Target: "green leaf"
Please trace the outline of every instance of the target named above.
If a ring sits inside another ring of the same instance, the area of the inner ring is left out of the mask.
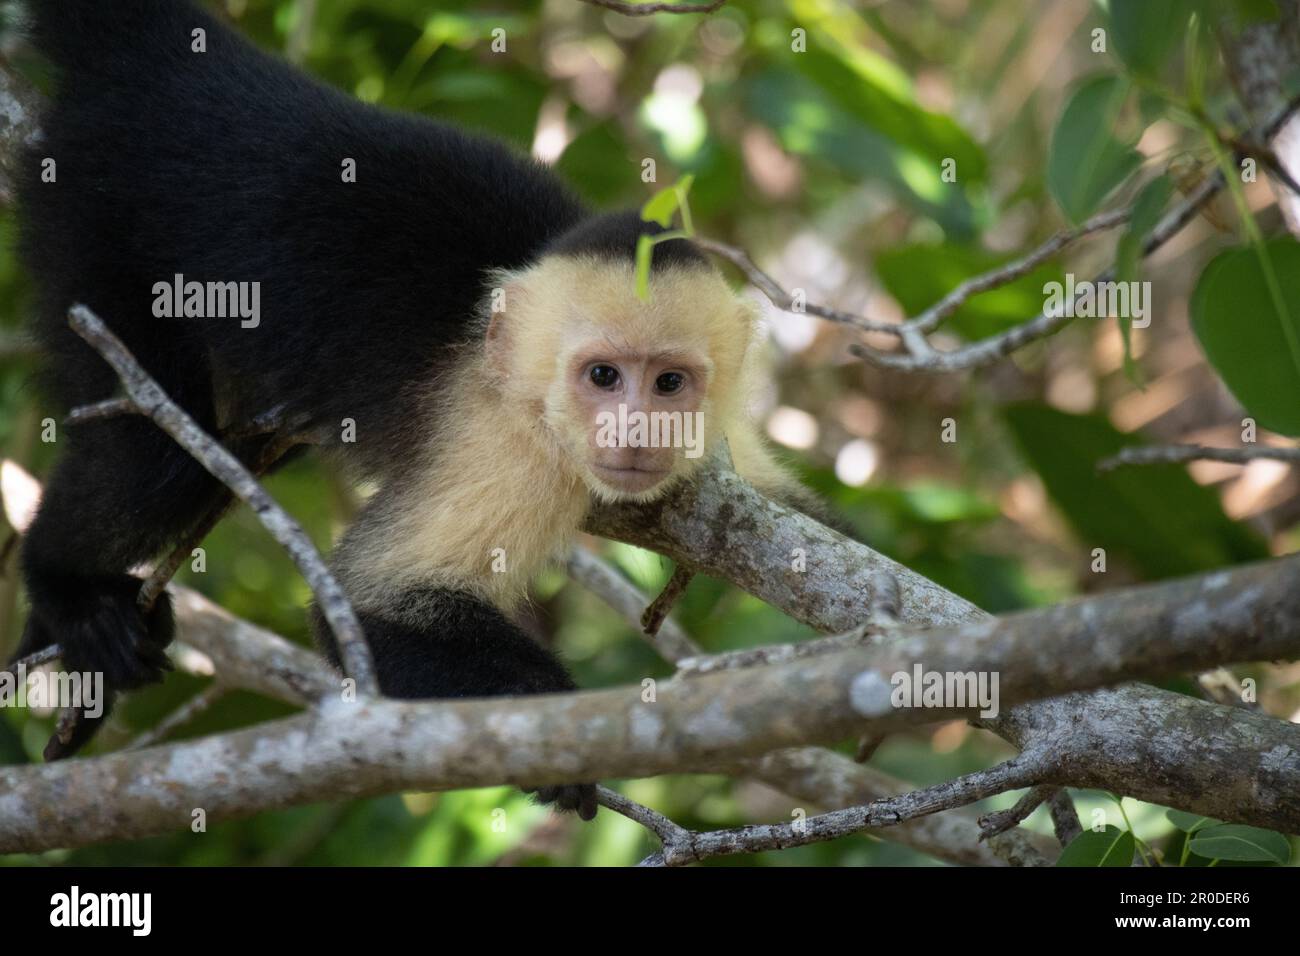
[[[1290,436],[1300,435],[1300,244],[1288,237],[1265,242],[1262,255],[1255,247],[1226,250],[1210,262],[1202,273],[1191,300],[1192,327],[1209,360],[1236,398],[1263,427]],[[1285,314],[1281,314],[1269,289],[1269,279],[1277,279]]]
[[[1166,817],[1175,827],[1184,832],[1190,834],[1206,827],[1218,825],[1221,821],[1195,814],[1169,808],[1166,812]]]
[[[665,228],[670,227],[678,208],[679,195],[674,185],[657,192],[641,209],[641,217],[643,221],[653,221]]]
[[[793,56],[793,65],[821,89],[830,99],[867,126],[905,149],[936,171],[945,159],[956,160],[958,181],[964,184],[983,183],[987,175],[987,158],[978,143],[950,117],[925,110],[913,99],[871,68],[873,60],[879,56],[874,51],[856,46],[851,39],[838,37],[835,31],[815,26],[809,30],[810,49],[807,54]]]
[[[1191,837],[1191,851],[1206,858],[1238,862],[1270,862],[1283,866],[1289,861],[1291,852],[1289,840],[1280,833],[1237,824],[1223,824],[1202,830]]]
[[[1115,51],[1128,68],[1135,73],[1151,78],[1159,77],[1171,51],[1182,36],[1192,9],[1187,0],[1109,0],[1110,35]]]
[[[649,277],[652,260],[653,248],[655,244],[654,237],[643,234],[638,238],[636,253],[636,296],[644,302],[649,300]]]
[[[1117,431],[1103,415],[1071,415],[1034,402],[1005,407],[1004,416],[1028,463],[1038,472],[1049,494],[1076,531],[1085,549],[1104,548],[1110,562],[1121,557],[1147,578],[1161,578],[1194,573],[1269,556],[1265,542],[1248,529],[1227,519],[1213,490],[1198,485],[1180,465],[1157,465],[1097,472],[1096,463],[1137,442]]]
[[[837,103],[813,81],[793,71],[771,68],[760,71],[746,84],[744,106],[751,116],[771,129],[787,152],[803,157],[809,168],[808,195],[825,202],[837,202],[842,198],[845,178],[852,183],[866,180],[882,183],[913,209],[936,221],[949,237],[966,238],[977,235],[976,221],[984,212],[972,204],[971,193],[940,181],[940,166],[932,160],[919,161],[914,151],[884,136]],[[958,158],[958,182],[965,182],[963,161]]]
[[[693,232],[688,201],[688,195],[694,181],[694,174],[686,174],[672,185],[660,190],[642,206],[640,216],[643,221],[654,221],[664,228],[670,227],[676,212],[681,211],[683,226],[688,235]]]
[[[1117,246],[1116,259],[1116,278],[1118,282],[1125,283],[1138,280],[1142,249],[1147,237],[1159,222],[1161,215],[1173,192],[1174,184],[1170,177],[1162,175],[1153,180],[1144,187],[1133,205],[1130,221]],[[1136,384],[1141,385],[1140,371],[1133,360],[1131,349],[1131,316],[1119,315],[1118,320],[1123,342],[1125,373]]]
[[[1138,137],[1132,132],[1124,136],[1117,133],[1121,112],[1130,91],[1129,82],[1117,76],[1100,76],[1087,81],[1077,89],[1067,104],[1054,130],[1049,151],[1047,176],[1049,189],[1064,212],[1073,222],[1080,223],[1097,210],[1105,199],[1139,167],[1142,157],[1132,148]]]
[[[1088,830],[1076,837],[1062,852],[1056,863],[1057,867],[1127,867],[1132,865],[1136,845],[1133,833],[1109,824],[1103,832]]]

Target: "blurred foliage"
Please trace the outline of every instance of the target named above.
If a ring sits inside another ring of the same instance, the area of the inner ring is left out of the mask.
[[[1226,8],[1234,25],[1277,14],[1272,0],[1062,0],[938,0],[934,3],[734,0],[712,16],[621,17],[572,0],[472,3],[467,0],[228,0],[218,5],[260,45],[284,51],[302,37],[305,69],[364,100],[487,131],[550,161],[594,204],[639,207],[661,186],[692,173],[691,207],[699,233],[743,246],[786,285],[816,300],[881,316],[917,314],[965,279],[1021,255],[1063,227],[1143,194],[1143,207],[1120,246],[1123,277],[1156,280],[1156,320],[1148,330],[1088,318],[984,374],[940,379],[884,375],[845,358],[845,330],[767,309],[775,384],[757,405],[805,478],[872,545],[993,612],[1028,607],[1076,593],[1211,568],[1295,548],[1289,514],[1300,487],[1274,473],[1264,491],[1243,476],[1164,467],[1096,475],[1096,461],[1130,443],[1138,426],[1166,441],[1197,425],[1237,429],[1243,412],[1203,361],[1188,326],[1187,302],[1199,270],[1226,246],[1196,291],[1196,335],[1233,392],[1266,425],[1295,435],[1294,243],[1274,243],[1283,301],[1272,296],[1249,228],[1277,229],[1262,185],[1254,187],[1249,224],[1218,203],[1179,251],[1189,268],[1150,276],[1135,250],[1167,205],[1214,170],[1202,120],[1237,128],[1242,114],[1199,20]],[[591,826],[552,816],[507,788],[295,808],[173,836],[4,863],[628,865],[656,848],[640,827],[604,811]],[[207,539],[207,571],[181,577],[239,615],[306,644],[305,586],[248,513],[238,513]],[[625,684],[671,673],[614,613],[554,572],[537,581],[534,629],[561,649],[585,687]],[[7,344],[32,304],[31,283],[13,260],[14,213],[0,212],[0,450],[40,476],[56,451],[37,436],[47,412],[30,382],[33,357]],[[686,826],[706,829],[792,817],[791,799],[754,784],[694,775],[613,784]],[[1047,284],[1107,264],[1116,238],[1102,236],[963,306],[943,326],[950,344],[993,335],[1038,314]],[[677,613],[690,634],[715,652],[811,636],[770,607],[715,580],[693,581]],[[936,783],[1008,755],[1006,744],[961,724],[903,733],[884,742],[872,764],[917,784]],[[1154,840],[1199,866],[1190,825],[1150,807],[1080,792],[1079,811],[1111,824],[1074,852],[1123,863]],[[269,488],[326,547],[357,503],[324,463],[303,458],[272,478]],[[933,864],[912,851],[864,837],[714,865]],[[177,675],[132,697],[96,746],[118,747],[199,691],[202,681]],[[288,709],[249,694],[225,697],[177,736],[204,735],[280,716]],[[51,715],[0,711],[0,764],[36,760],[52,725]],[[1300,673],[1266,665],[1247,669],[1272,713],[1300,710]],[[604,553],[645,590],[660,588],[672,570],[656,555],[608,544]],[[0,654],[13,646],[23,618],[11,556],[0,585]],[[1107,572],[1094,574],[1094,548],[1106,549]],[[656,160],[656,183],[640,178],[646,158]],[[508,39],[503,53],[490,45],[496,29]],[[1015,794],[980,805],[1009,807]],[[1029,825],[1049,828],[1041,808]]]

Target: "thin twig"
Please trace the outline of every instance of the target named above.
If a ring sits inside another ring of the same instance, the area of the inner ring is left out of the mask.
[[[677,564],[669,580],[661,592],[645,610],[641,619],[642,628],[645,634],[651,636],[657,634],[664,621],[674,606],[681,597],[694,576],[693,572],[681,564]]]
[[[787,848],[836,839],[869,829],[891,826],[919,817],[967,805],[1000,793],[1033,785],[1041,772],[1038,762],[1027,754],[1022,754],[999,765],[909,793],[782,824],[756,825],[717,831],[676,833],[664,841],[663,850],[641,862],[650,866],[678,866],[712,857]]]
[[[777,308],[787,312],[812,315],[865,332],[877,332],[902,335],[902,323],[873,319],[814,303],[797,304],[793,296],[754,263],[745,251],[711,239],[696,237],[691,241],[704,250],[726,259],[738,267],[746,276]]]
[[[69,425],[81,424],[86,422],[139,413],[132,399],[121,397],[117,397],[72,409],[64,420],[64,424]]]
[[[807,313],[866,332],[879,332],[897,336],[905,349],[901,352],[886,352],[858,343],[849,346],[850,353],[879,368],[909,372],[951,372],[988,366],[1033,342],[1048,337],[1073,320],[1068,310],[1047,312],[1003,332],[951,351],[937,351],[925,338],[972,296],[1002,286],[1025,275],[1075,241],[1094,233],[1119,226],[1131,218],[1131,208],[1100,213],[1075,230],[1060,232],[1022,258],[966,280],[924,312],[906,322],[884,322],[810,303],[797,308],[794,298],[769,275],[758,268],[744,251],[706,238],[693,240],[702,248],[734,263],[778,309]],[[1218,171],[1204,179],[1186,198],[1163,217],[1143,242],[1142,256],[1149,256],[1182,230],[1226,184]],[[1265,142],[1300,109],[1300,98],[1291,101],[1256,132]],[[1093,281],[1094,285],[1114,280],[1114,269],[1099,274]]]
[[[711,13],[722,7],[727,0],[709,0],[709,2],[683,2],[679,3],[663,2],[638,3],[625,0],[579,0],[582,2],[629,16],[646,16],[661,12],[674,14]]]
[[[1060,787],[1048,802],[1049,811],[1051,815],[1056,836],[1060,844],[1063,848],[1068,845],[1082,833],[1082,829],[1074,803],[1066,788]]]
[[[856,763],[863,764],[867,763],[875,753],[879,746],[888,736],[878,734],[862,735],[856,746],[853,759]]]
[[[158,598],[166,589],[172,579],[202,540],[212,531],[234,502],[234,496],[226,494],[220,504],[212,508],[190,532],[154,570],[142,585],[136,600],[141,609],[147,612],[152,609]]]
[[[873,319],[813,303],[802,304],[798,309],[794,297],[750,259],[746,252],[714,240],[699,238],[692,240],[700,247],[732,262],[777,307],[784,311],[810,314],[866,332],[880,332],[906,338],[910,332],[927,333],[937,328],[973,296],[1009,283],[1029,273],[1073,243],[1089,235],[1121,225],[1131,217],[1131,209],[1103,212],[1076,229],[1061,231],[1024,256],[981,275],[966,279],[932,306],[912,319],[900,323]]]
[[[581,547],[573,547],[567,561],[567,571],[572,578],[598,596],[635,627],[639,620],[646,602],[640,591],[608,564]],[[670,614],[662,623],[657,633],[648,634],[638,628],[639,632],[661,658],[671,663],[703,655],[703,649],[690,638]]]
[[[62,651],[60,644],[53,644],[17,660],[0,669],[0,673],[6,673],[16,677],[19,668],[29,671],[61,657]]]
[[[979,818],[981,830],[981,840],[1001,834],[1022,823],[1041,805],[1051,799],[1059,788],[1051,785],[1039,785],[1028,790],[1012,808],[991,812]]]
[[[74,330],[103,356],[117,373],[134,404],[190,453],[200,464],[252,508],[264,526],[287,551],[307,581],[335,637],[348,674],[363,693],[378,694],[373,661],[359,623],[349,601],[306,533],[267,493],[240,460],[202,430],[189,415],[167,397],[163,390],[143,369],[120,340],[86,307],[78,304],[71,309],[68,317]]]
[[[144,749],[162,741],[173,731],[186,724],[199,715],[208,710],[211,706],[228,693],[229,689],[218,682],[214,681],[176,710],[166,716],[156,725],[143,733],[123,749],[130,750]]]
[[[602,785],[597,787],[597,803],[634,821],[652,832],[666,845],[686,839],[690,832],[658,812],[635,802],[620,793]]]
[[[1028,274],[1072,244],[1083,238],[1127,223],[1131,217],[1131,208],[1101,213],[1088,220],[1076,229],[1059,232],[1027,255],[980,275],[965,280],[938,302],[905,324],[923,334],[935,330],[973,296],[1008,284]]]
[[[903,371],[950,372],[988,366],[1032,342],[1048,337],[1073,320],[1063,308],[1059,314],[1044,312],[1034,319],[999,334],[948,352],[927,349],[920,354],[914,348],[911,355],[887,353],[856,344],[849,348],[853,354],[878,367]],[[1226,184],[1221,172],[1216,171],[1195,188],[1182,202],[1162,218],[1143,243],[1142,256],[1148,257],[1184,228]],[[1261,139],[1268,140],[1300,109],[1300,96],[1283,106],[1259,131]],[[1114,281],[1115,273],[1111,268],[1095,278],[1093,284]]]
[[[1219,448],[1190,444],[1181,445],[1132,447],[1099,462],[1096,468],[1100,471],[1108,471],[1125,466],[1157,464],[1182,463],[1199,460],[1209,460],[1237,464],[1246,464],[1255,460],[1273,460],[1291,463],[1300,463],[1300,448],[1259,445],[1253,447]]]
[[[44,759],[48,762],[52,762],[67,755],[69,746],[74,738],[82,721],[89,718],[85,717],[82,708],[75,707],[65,707],[60,710],[54,733],[47,742],[43,752]]]

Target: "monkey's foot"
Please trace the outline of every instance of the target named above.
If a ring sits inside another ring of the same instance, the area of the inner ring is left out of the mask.
[[[594,819],[597,809],[596,784],[582,784],[580,785],[558,785],[535,788],[523,788],[526,793],[531,793],[538,804],[552,804],[558,811],[575,811],[581,820],[588,821]]]
[[[173,667],[164,650],[172,639],[174,627],[170,597],[161,594],[149,613],[142,612],[135,603],[141,584],[139,579],[126,574],[93,579],[40,576],[32,590],[32,608],[20,646],[19,657],[58,643],[62,649],[61,658],[64,671],[102,674],[106,684],[115,691],[128,690],[159,681]]]

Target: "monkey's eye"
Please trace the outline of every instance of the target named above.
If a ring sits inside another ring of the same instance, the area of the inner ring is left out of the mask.
[[[681,389],[685,383],[685,377],[682,373],[676,372],[665,372],[656,379],[656,388],[660,393],[667,394],[671,394],[675,393]]]
[[[590,369],[589,376],[592,383],[602,389],[612,389],[620,382],[620,372],[611,365],[597,364]]]

